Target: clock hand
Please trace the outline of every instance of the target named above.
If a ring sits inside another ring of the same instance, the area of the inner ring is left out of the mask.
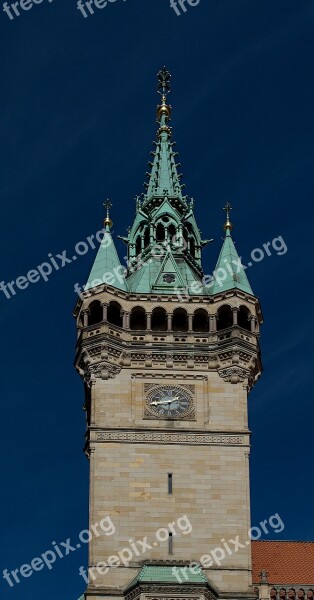
[[[174,402],[179,400],[179,396],[177,396],[169,400],[161,401],[155,401],[151,402],[151,405],[157,406],[159,405],[170,404]]]
[[[155,401],[151,402],[151,405],[157,406],[160,405],[168,404],[172,402],[172,399],[171,401],[167,400],[165,401]]]

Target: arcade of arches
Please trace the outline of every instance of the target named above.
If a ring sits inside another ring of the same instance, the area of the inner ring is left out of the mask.
[[[179,332],[191,332],[202,333],[220,331],[236,326],[251,332],[256,332],[256,319],[250,312],[246,306],[241,306],[238,308],[233,308],[228,305],[224,305],[219,308],[216,315],[209,315],[206,309],[200,308],[196,309],[193,314],[189,314],[184,308],[179,307],[168,313],[164,307],[155,307],[150,314],[142,306],[135,306],[130,313],[123,311],[121,306],[117,301],[112,301],[107,304],[102,304],[100,301],[96,300],[89,305],[88,310],[84,311],[81,316],[81,326],[94,326],[104,321],[119,327],[124,327],[136,331],[143,331],[147,330],[164,332],[168,331]]]

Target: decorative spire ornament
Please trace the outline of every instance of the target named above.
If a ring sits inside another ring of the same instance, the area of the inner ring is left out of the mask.
[[[170,118],[171,114],[171,106],[167,104],[167,96],[171,90],[170,79],[171,81],[171,74],[167,71],[166,67],[161,68],[157,75],[158,82],[157,89],[158,92],[161,96],[161,104],[157,108],[157,116],[158,122],[161,126],[161,129],[166,127],[167,122]],[[168,133],[170,134],[171,130],[169,129]]]
[[[110,231],[111,227],[112,227],[113,223],[110,217],[110,209],[112,208],[112,204],[108,198],[105,203],[103,203],[104,208],[105,206],[106,212],[106,217],[104,221],[104,226],[106,230],[106,231]]]
[[[230,220],[230,213],[232,209],[232,207],[230,203],[228,201],[223,210],[226,211],[226,222],[224,225],[224,229],[226,232],[227,233],[231,231],[233,227],[233,226]]]

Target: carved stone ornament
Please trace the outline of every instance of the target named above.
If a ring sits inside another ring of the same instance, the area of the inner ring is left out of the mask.
[[[227,367],[219,369],[218,372],[219,376],[224,379],[225,382],[229,382],[234,384],[245,381],[246,379],[250,379],[250,371],[241,367],[237,366],[230,366],[232,367]]]
[[[178,443],[190,445],[213,445],[236,446],[243,445],[244,441],[242,436],[205,433],[196,432],[192,433],[174,432],[146,431],[137,432],[131,431],[112,430],[108,431],[99,431],[93,434],[94,441],[100,442],[153,443],[157,443],[174,444]]]
[[[121,367],[112,364],[106,361],[102,361],[101,363],[93,364],[89,364],[85,372],[85,379],[87,383],[93,378],[99,378],[105,380],[116,377],[121,371]]]

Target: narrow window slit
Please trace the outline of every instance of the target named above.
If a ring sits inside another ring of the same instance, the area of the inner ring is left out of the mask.
[[[173,492],[173,484],[172,473],[168,473],[168,494],[172,494]]]
[[[171,556],[173,553],[173,536],[172,532],[169,532],[168,545],[169,545],[168,550],[168,552]]]

